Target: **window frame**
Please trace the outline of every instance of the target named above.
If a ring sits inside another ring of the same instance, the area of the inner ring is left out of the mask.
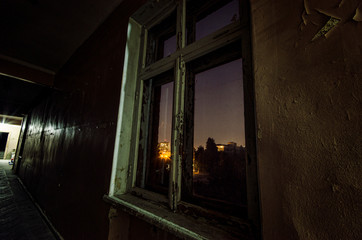
[[[185,144],[184,149],[185,155],[182,164],[183,169],[182,186],[182,202],[186,202],[200,206],[204,206],[207,208],[243,218],[247,215],[246,210],[247,208],[244,202],[240,202],[240,204],[225,202],[219,199],[214,199],[201,196],[194,196],[192,192],[193,184],[193,179],[188,175],[192,174],[192,160],[194,144],[193,145],[194,129],[194,99],[195,75],[201,72],[207,71],[216,67],[218,67],[238,59],[241,59],[241,46],[237,46],[239,42],[234,42],[228,45],[203,56],[199,59],[192,61],[187,64],[187,87],[185,95],[185,123],[184,134]],[[206,63],[202,60],[207,60]],[[239,49],[233,52],[237,48]]]
[[[149,169],[153,153],[151,149],[155,147],[154,136],[155,138],[154,131],[158,131],[158,125],[153,124],[153,121],[158,117],[154,113],[155,101],[155,89],[163,85],[163,84],[174,83],[174,77],[171,71],[166,72],[148,80],[147,79],[147,84],[143,84],[144,88],[139,91],[143,91],[142,96],[143,96],[142,103],[142,116],[139,120],[141,123],[140,131],[142,132],[144,136],[140,135],[142,139],[139,139],[138,152],[143,153],[138,155],[137,163],[137,167],[136,182],[134,186],[147,189],[147,185],[149,188],[158,188],[162,192],[168,192],[168,185],[166,191],[163,190],[164,187],[158,186],[158,184],[151,181],[150,176]],[[140,169],[140,162],[143,165]],[[156,189],[152,190],[153,191],[158,192]],[[146,95],[147,99],[144,99]],[[157,101],[158,104],[161,103]]]
[[[181,201],[182,187],[182,173],[184,126],[185,112],[184,112],[186,80],[186,64],[233,42],[239,41],[241,45],[241,55],[243,62],[245,125],[245,138],[247,153],[247,165],[246,169],[247,187],[248,219],[256,229],[260,229],[259,193],[257,172],[255,116],[254,105],[254,87],[251,48],[251,37],[249,16],[249,2],[245,0],[240,0],[240,17],[239,21],[232,23],[197,41],[186,45],[186,0],[169,1],[165,0],[159,0],[156,7],[146,3],[138,12],[143,12],[130,18],[128,30],[120,100],[115,147],[109,192],[106,198],[119,200],[121,196],[130,193],[148,200],[166,205],[173,211],[180,210],[180,206],[197,207]],[[142,107],[142,91],[144,82],[174,68],[174,91],[172,137],[171,144],[172,160],[168,196],[149,191],[142,188],[136,187],[138,151],[138,147],[140,143],[140,122]],[[175,9],[177,13],[176,29],[177,41],[176,51],[168,56],[146,66],[148,35],[148,30],[169,16]]]

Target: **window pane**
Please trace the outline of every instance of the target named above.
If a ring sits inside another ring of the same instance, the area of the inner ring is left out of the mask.
[[[231,0],[227,1],[217,1],[213,3],[209,1],[189,1],[187,7],[187,13],[188,21],[187,19],[188,33],[189,37],[187,38],[187,42],[191,43],[204,37],[230,24],[239,20],[239,0]]]
[[[151,64],[163,58],[168,56],[176,51],[176,12],[174,12],[166,18],[159,24],[155,26],[148,31],[148,37],[147,50],[146,65]]]
[[[176,44],[176,35],[173,36],[166,40],[164,42],[163,57],[166,57],[170,55],[175,52],[177,47]]]
[[[172,118],[173,87],[173,82],[153,87],[152,118],[150,123],[151,129],[151,134],[149,150],[149,156],[147,176],[147,182],[146,184],[149,188],[159,192],[166,193],[169,181],[171,158],[171,140]]]
[[[239,18],[239,0],[234,0],[210,14],[196,23],[196,40],[198,40],[206,36],[211,33],[212,33],[221,28],[228,25],[233,22],[237,21]]]
[[[194,130],[194,148],[193,171],[193,196],[225,201],[237,204],[243,203],[246,199],[245,178],[245,139],[244,116],[243,91],[242,60],[239,59],[208,70],[195,75]]]

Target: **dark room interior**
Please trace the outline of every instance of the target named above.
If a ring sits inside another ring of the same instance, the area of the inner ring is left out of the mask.
[[[362,239],[362,149],[361,144],[362,0],[210,0],[90,0],[86,1],[2,0],[0,6],[0,127],[13,124],[21,126],[16,148],[7,150],[7,139],[11,134],[0,128],[2,160],[0,171],[0,239],[82,239],[137,240],[202,239],[299,240]],[[25,198],[32,211],[25,211],[10,221],[11,209],[19,208]],[[19,207],[8,207],[18,199]],[[40,223],[41,227],[22,228]]]

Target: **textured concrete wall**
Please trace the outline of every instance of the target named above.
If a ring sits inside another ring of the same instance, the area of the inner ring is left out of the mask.
[[[282,1],[252,0],[253,50],[255,73],[256,110],[258,137],[257,141],[258,153],[263,232],[264,239],[306,239],[310,240],[333,239],[362,239],[362,207],[361,124],[360,126],[362,63],[362,28],[361,15],[362,5],[361,1],[345,0],[314,0]],[[324,30],[331,28],[327,33],[319,32],[331,18],[335,18],[336,25],[330,24]]]

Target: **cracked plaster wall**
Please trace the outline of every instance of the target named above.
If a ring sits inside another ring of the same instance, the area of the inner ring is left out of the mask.
[[[265,240],[274,239],[362,239],[362,227],[361,132],[360,120],[361,116],[361,93],[360,84],[362,77],[362,1],[350,0],[303,0],[291,1],[283,0],[277,1],[256,0],[251,1],[253,33],[253,49],[255,81],[258,156],[263,235]],[[326,24],[332,19],[336,19],[334,24]]]

